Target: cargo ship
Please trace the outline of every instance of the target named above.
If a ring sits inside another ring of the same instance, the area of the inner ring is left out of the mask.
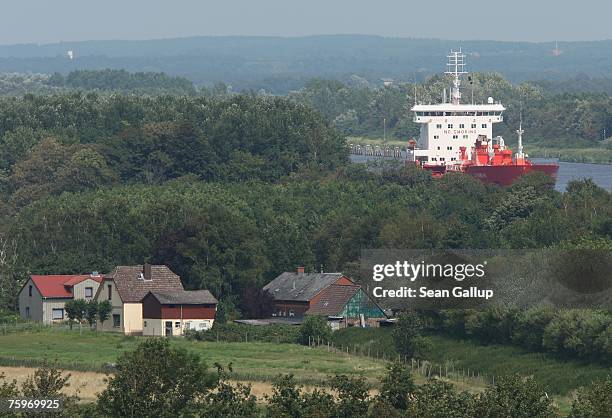
[[[559,168],[558,164],[552,163],[545,164],[531,162],[523,151],[522,137],[524,133],[521,120],[518,131],[518,148],[515,154],[505,144],[501,136],[493,137],[493,124],[502,122],[505,108],[500,102],[489,96],[487,103],[477,104],[473,102],[469,104],[462,103],[461,77],[469,73],[465,70],[465,56],[460,50],[449,52],[446,74],[451,75],[453,80],[452,86],[448,91],[451,100],[447,100],[447,90],[444,88],[442,104],[419,104],[415,94],[415,103],[411,110],[414,114],[414,122],[421,124],[419,140],[411,143],[408,148],[408,160],[431,172],[434,177],[440,177],[450,172],[458,172],[471,175],[483,181],[505,186],[509,185],[520,176],[532,172],[541,172],[555,178]]]

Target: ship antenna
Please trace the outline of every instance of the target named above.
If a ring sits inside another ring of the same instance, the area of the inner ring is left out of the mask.
[[[453,76],[453,86],[451,94],[452,103],[456,105],[460,104],[461,96],[460,87],[461,81],[460,76],[467,73],[465,70],[465,56],[462,52],[460,47],[459,51],[452,50],[448,56],[447,70],[445,73]]]
[[[524,157],[523,151],[522,136],[525,131],[522,128],[522,106],[521,104],[520,118],[519,129],[516,131],[518,135],[518,151],[516,155],[517,159],[523,159]]]
[[[416,74],[414,73],[413,72],[414,89],[414,104],[416,107],[417,103],[417,89]]]

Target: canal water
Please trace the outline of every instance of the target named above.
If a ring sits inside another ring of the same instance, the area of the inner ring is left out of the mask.
[[[612,164],[598,164],[580,163],[558,162],[559,166],[559,171],[557,176],[556,189],[560,191],[564,191],[568,183],[573,180],[591,178],[596,184],[605,189],[612,192]],[[380,157],[357,155],[351,155],[351,161],[357,163],[382,158]],[[533,162],[551,162],[556,160],[535,159],[534,157]]]

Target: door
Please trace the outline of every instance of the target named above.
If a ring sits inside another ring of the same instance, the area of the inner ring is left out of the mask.
[[[171,321],[166,321],[165,324],[165,335],[168,336],[172,336],[173,334],[173,322]]]

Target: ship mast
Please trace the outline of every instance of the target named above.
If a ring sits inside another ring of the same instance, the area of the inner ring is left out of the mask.
[[[465,70],[465,56],[460,49],[459,51],[455,51],[451,50],[450,54],[447,56],[448,60],[447,66],[447,70],[445,73],[453,76],[453,86],[452,90],[451,95],[452,104],[456,105],[460,104],[461,97],[460,86],[461,83],[460,76],[467,73]]]
[[[516,131],[518,135],[518,147],[516,155],[517,162],[519,160],[523,160],[524,158],[523,147],[522,140],[522,136],[525,131],[522,128],[522,116],[520,121],[519,128],[520,129],[516,130]]]

